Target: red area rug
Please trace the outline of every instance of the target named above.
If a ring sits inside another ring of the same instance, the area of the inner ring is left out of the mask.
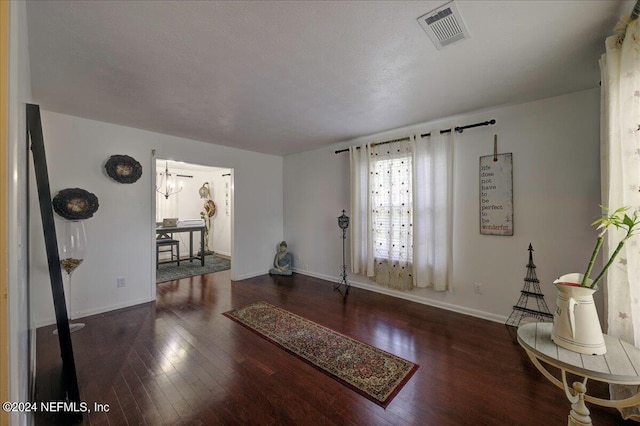
[[[418,368],[418,365],[389,353],[348,337],[287,311],[264,302],[258,302],[224,313],[224,315],[305,361],[383,407],[386,407]]]

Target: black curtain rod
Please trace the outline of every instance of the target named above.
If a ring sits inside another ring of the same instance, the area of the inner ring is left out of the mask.
[[[492,125],[496,123],[496,119],[491,119],[491,120],[464,126],[459,126],[454,128],[455,132],[462,133],[466,129],[483,126]],[[409,137],[402,138],[383,142],[377,143],[372,143],[371,146],[383,145],[386,144],[408,140],[409,140]],[[335,153],[336,154],[349,151],[349,148],[345,148],[347,149],[336,150]],[[451,129],[440,130],[440,134],[450,133]],[[431,136],[431,133],[420,134],[420,137],[424,137]]]
[[[178,177],[189,178],[193,178],[193,176],[191,175],[176,174],[175,176]],[[168,173],[167,176],[173,176],[173,174],[172,173]],[[162,172],[160,172],[160,175],[162,175]]]

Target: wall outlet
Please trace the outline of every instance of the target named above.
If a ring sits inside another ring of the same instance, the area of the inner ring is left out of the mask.
[[[124,277],[120,277],[116,279],[116,282],[117,288],[122,288],[126,286],[126,280]]]
[[[477,283],[474,283],[474,293],[477,294],[481,294],[481,287],[482,285],[483,284],[475,282]]]

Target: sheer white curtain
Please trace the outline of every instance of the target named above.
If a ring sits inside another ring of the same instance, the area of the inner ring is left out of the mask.
[[[453,147],[453,132],[445,137],[435,130],[433,138],[410,137],[410,141],[350,148],[352,225],[351,230],[351,260],[352,272],[366,275],[382,285],[401,290],[408,290],[414,287],[431,287],[440,291],[448,290],[450,285],[452,257]]]
[[[601,163],[603,204],[614,209],[625,205],[637,210],[640,205],[640,33],[637,19],[627,25],[628,19],[624,19],[616,28],[617,34],[606,39],[606,52],[600,61],[602,79],[601,120]],[[606,296],[608,333],[640,347],[640,254],[637,236],[624,246],[615,263],[607,272]],[[637,388],[613,385],[609,388],[613,399],[625,398],[637,392]],[[608,232],[606,258],[611,255],[621,237],[614,229]],[[623,417],[640,421],[640,406],[622,410]]]
[[[370,277],[374,275],[372,240],[370,231],[372,227],[371,220],[371,202],[369,184],[370,173],[369,168],[369,144],[350,147],[350,170],[351,218],[350,234],[351,246],[351,271]]]
[[[445,134],[435,131],[425,138],[417,137],[414,146],[414,234],[413,238],[414,258],[414,282],[417,287],[431,287],[439,291],[451,290],[453,217],[453,165],[454,133],[453,128],[450,133]]]
[[[399,290],[410,290],[413,286],[413,241],[412,232],[413,222],[412,191],[412,144],[407,141],[374,146],[370,150],[370,180],[369,184],[371,203],[372,227],[370,231],[373,239],[374,267],[374,281],[382,285]]]

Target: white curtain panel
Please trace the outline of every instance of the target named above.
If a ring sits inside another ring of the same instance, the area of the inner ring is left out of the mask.
[[[414,285],[418,287],[431,287],[438,291],[451,290],[453,217],[453,153],[454,133],[453,128],[450,133],[442,134],[438,131],[432,131],[430,136],[423,138],[418,136],[414,138],[413,187],[414,230],[413,241],[414,258],[413,271]]]
[[[350,148],[351,209],[352,216],[350,229],[351,243],[351,272],[368,276],[381,285],[400,290],[408,290],[414,287],[429,287],[439,291],[451,291],[453,216],[453,171],[454,131],[444,135],[435,130],[432,137],[413,136],[409,142],[397,142],[375,146],[365,145]]]
[[[350,202],[351,216],[350,224],[351,256],[351,272],[361,274],[372,277],[374,273],[372,239],[370,233],[372,227],[369,182],[369,144],[350,147],[350,190],[351,198]]]
[[[613,209],[624,206],[637,210],[640,206],[640,38],[638,21],[635,20],[627,25],[623,20],[616,28],[617,34],[606,39],[606,52],[600,60],[602,88],[601,113],[601,163],[603,204]],[[640,347],[640,241],[635,237],[628,241],[607,273],[606,281],[607,333]],[[612,400],[629,397],[638,391],[637,387],[612,385],[610,389]],[[614,229],[608,232],[605,256],[609,258],[622,236]],[[622,410],[623,417],[640,421],[640,406]]]

